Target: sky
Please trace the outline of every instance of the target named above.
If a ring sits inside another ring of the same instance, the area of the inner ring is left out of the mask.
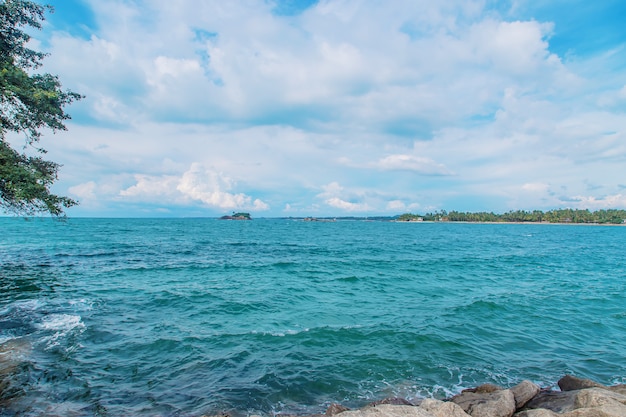
[[[48,150],[47,157],[63,165],[53,191],[79,200],[81,204],[66,211],[70,217],[154,217],[219,216],[237,211],[250,212],[253,217],[364,216],[451,211],[486,211],[626,208],[626,31],[623,27],[626,5],[622,0],[585,1],[477,0],[366,0],[49,0],[56,12],[48,14],[43,30],[33,33],[32,47],[50,53],[40,70],[58,75],[64,87],[86,97],[65,109],[72,117],[65,132],[46,133],[40,144]]]

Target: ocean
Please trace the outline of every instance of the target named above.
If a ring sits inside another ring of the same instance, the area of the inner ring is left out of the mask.
[[[290,219],[255,219],[251,221],[226,221],[215,219],[38,219],[0,218],[0,416],[195,416],[225,412],[235,416],[322,413],[333,401],[354,408],[387,397],[402,397],[413,401],[429,397],[441,399],[485,382],[509,387],[527,378],[545,388],[567,373],[609,384],[626,383],[626,227],[528,224],[401,223],[376,221],[307,222]]]

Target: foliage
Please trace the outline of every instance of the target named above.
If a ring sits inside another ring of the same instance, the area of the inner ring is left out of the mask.
[[[237,212],[232,215],[232,217],[237,218],[245,218],[250,219],[251,217],[250,213],[244,212]]]
[[[237,212],[236,214],[234,211],[232,215],[226,215],[221,217],[220,219],[225,220],[250,220],[252,219],[250,213],[241,212]]]
[[[423,220],[422,216],[410,213],[404,213],[396,218],[396,221],[405,222],[420,221],[420,219]]]
[[[599,210],[592,212],[587,209],[583,210],[579,209],[558,209],[545,212],[539,210],[527,211],[520,210],[507,212],[502,214],[496,214],[492,212],[461,212],[453,211],[449,212],[443,211],[421,215],[408,213],[398,216],[396,220],[403,221],[409,221],[421,218],[426,221],[446,221],[469,222],[521,222],[564,223],[575,223],[580,224],[584,223],[595,224],[622,224],[626,222],[626,210],[611,209],[603,210]]]
[[[29,148],[37,154],[45,154],[45,150],[37,146],[42,134],[41,129],[50,129],[54,132],[67,129],[63,122],[71,117],[62,110],[67,105],[81,98],[79,94],[62,90],[58,77],[50,74],[37,74],[32,72],[40,67],[45,54],[26,47],[30,38],[24,27],[40,29],[46,11],[52,11],[51,6],[45,6],[26,0],[0,0],[0,207],[3,211],[29,215],[42,212],[47,212],[56,216],[63,214],[63,210],[78,203],[71,199],[55,195],[50,192],[50,187],[57,178],[60,165],[37,156],[29,156],[25,152]],[[23,134],[25,138],[24,153],[14,150],[8,142],[6,137],[8,133]]]

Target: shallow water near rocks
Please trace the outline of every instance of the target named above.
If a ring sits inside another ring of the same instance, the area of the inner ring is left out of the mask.
[[[508,387],[526,379],[547,387],[568,372],[606,384],[626,383],[626,228],[594,226],[366,222],[362,221],[306,222],[284,219],[256,219],[252,221],[222,221],[214,219],[71,219],[63,221],[0,218],[0,416],[84,415],[193,416],[225,410],[236,415],[323,412],[332,401],[355,407],[389,396],[443,398],[486,381]]]

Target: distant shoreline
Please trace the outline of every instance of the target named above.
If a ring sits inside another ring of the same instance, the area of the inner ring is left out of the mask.
[[[397,216],[357,217],[289,217],[279,216],[275,217],[237,218],[230,216],[215,217],[211,216],[185,217],[85,217],[81,216],[67,217],[59,219],[45,216],[24,217],[20,216],[7,216],[0,215],[0,219],[15,220],[48,220],[64,222],[74,220],[173,220],[196,219],[229,220],[284,220],[308,222],[323,222],[327,223],[356,221],[363,222],[417,223],[440,224],[516,224],[566,225],[601,226],[626,226],[626,222],[615,223],[611,222],[576,222],[518,221],[478,221],[456,220],[400,220]]]
[[[466,212],[452,211],[448,212],[444,210],[438,212],[422,214],[406,213],[396,216],[397,220],[410,222],[431,221],[481,223],[530,223],[571,224],[626,224],[626,210],[606,209],[594,211],[575,209],[556,209],[545,212],[538,210],[529,211],[519,210],[498,214],[491,212]]]
[[[528,224],[549,225],[572,225],[595,226],[626,226],[626,223],[598,223],[591,222],[587,223],[579,222],[554,222],[518,221],[469,221],[447,220],[400,220],[395,217],[381,218],[383,217],[319,217],[315,218],[305,217],[262,217],[258,219],[274,219],[291,220],[307,222],[344,222],[351,221],[380,222],[405,223],[446,224],[492,224],[513,225],[517,224],[522,225]]]
[[[403,223],[439,223],[443,224],[447,223],[460,224],[489,224],[516,225],[529,225],[533,224],[540,225],[561,225],[584,226],[626,226],[624,223],[620,224],[616,223],[584,223],[562,222],[522,222],[500,221],[488,221],[482,222],[478,221],[474,222],[470,221],[421,221],[423,222],[415,221],[396,221],[398,220],[392,222]]]

